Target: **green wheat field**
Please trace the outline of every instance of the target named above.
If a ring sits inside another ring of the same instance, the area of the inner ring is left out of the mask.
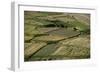
[[[89,59],[90,57],[90,14],[82,13],[71,13],[53,12],[49,12],[31,11],[24,11],[24,60],[25,62],[36,61],[60,60],[67,60],[72,59],[70,60],[77,59]]]

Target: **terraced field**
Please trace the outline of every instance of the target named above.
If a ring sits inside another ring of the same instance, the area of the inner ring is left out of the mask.
[[[24,60],[25,62],[32,61],[40,61],[53,60],[57,60],[74,59],[86,59],[90,58],[90,16],[89,14],[77,13],[67,13],[49,12],[43,12],[29,11],[25,11],[24,14]]]

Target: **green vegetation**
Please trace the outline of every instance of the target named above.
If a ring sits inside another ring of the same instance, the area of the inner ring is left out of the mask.
[[[24,14],[24,61],[34,61],[51,60],[57,60],[74,59],[85,59],[90,58],[90,23],[90,16],[89,14],[75,13],[68,13],[52,12],[48,12],[30,11],[25,11]]]

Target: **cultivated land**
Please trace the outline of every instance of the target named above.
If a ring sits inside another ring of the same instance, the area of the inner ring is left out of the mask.
[[[90,58],[90,16],[89,14],[75,13],[66,13],[48,12],[39,12],[29,11],[25,11],[24,14],[24,61],[37,61],[54,60],[58,60],[75,59],[86,59]]]

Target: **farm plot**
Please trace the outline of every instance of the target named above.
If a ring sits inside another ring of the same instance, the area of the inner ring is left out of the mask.
[[[31,58],[28,60],[36,60],[37,58],[41,60],[45,58],[47,58],[48,59],[53,52],[57,50],[57,46],[56,48],[57,44],[56,43],[54,44],[49,44],[44,47],[37,52],[38,53],[33,54]]]
[[[33,54],[47,44],[43,42],[39,42],[37,43],[32,43],[32,45],[31,45],[24,50],[24,54],[25,58],[28,58]]]
[[[75,37],[77,38],[67,39],[69,40],[64,40],[60,42],[62,44],[57,51],[56,51],[51,55],[63,55],[67,58],[71,59],[72,57],[72,59],[75,58],[90,58],[90,48],[89,39],[86,37]]]
[[[85,59],[90,58],[91,54],[90,56],[90,16],[89,14],[73,13],[66,13],[52,12],[48,12],[30,11],[25,11],[24,14],[24,61],[26,62],[31,61],[35,61],[52,60],[75,59]]]

